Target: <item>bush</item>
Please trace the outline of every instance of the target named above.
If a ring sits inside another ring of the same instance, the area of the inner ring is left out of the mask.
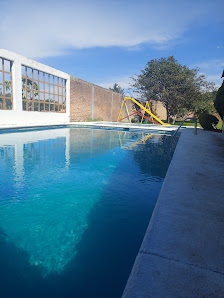
[[[214,106],[217,111],[219,114],[222,120],[223,120],[224,114],[224,80],[220,88],[218,89],[214,103]]]
[[[134,118],[132,118],[131,121],[131,123],[136,123],[138,121]]]
[[[207,113],[200,113],[199,116],[199,122],[203,128],[204,129],[210,131],[216,130],[213,128],[218,124],[219,120],[214,116]]]

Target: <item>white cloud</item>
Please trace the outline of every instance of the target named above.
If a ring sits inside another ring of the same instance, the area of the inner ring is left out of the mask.
[[[215,75],[206,75],[207,81],[209,81],[214,82],[216,87],[219,88],[221,86],[223,79],[221,78],[221,74],[219,75],[213,74]]]
[[[214,82],[216,86],[216,87],[220,87],[220,84],[221,86],[223,80],[221,77],[223,71],[224,65],[224,58],[223,60],[219,59],[212,59],[210,60],[197,63],[199,64],[194,64],[190,65],[190,68],[194,68],[199,67],[200,71],[200,74],[204,74],[206,76],[206,80],[209,81]]]
[[[222,69],[224,66],[224,58],[223,60],[217,59],[211,59],[213,60],[204,61],[206,62],[201,62],[197,64],[192,65],[192,67],[198,67],[203,70],[207,70],[211,71],[213,70]]]
[[[138,2],[99,0],[92,1],[88,0],[78,1],[72,0],[57,1],[49,0],[47,1],[19,0],[5,1],[3,0],[1,5],[0,20],[0,47],[16,52],[29,57],[45,57],[59,55],[67,53],[70,49],[80,49],[94,47],[103,47],[116,46],[132,48],[136,47],[142,43],[148,43],[154,45],[164,45],[171,41],[178,39],[187,29],[189,25],[200,17],[200,19],[206,16],[208,11],[211,14],[212,5],[210,0],[202,3],[191,0],[185,2],[176,0],[169,1],[161,0],[157,0],[154,4],[152,1],[140,0]]]
[[[118,77],[114,76],[115,77],[111,77],[105,81],[101,82],[98,82],[97,84],[105,88],[112,88],[115,82],[116,83],[123,89],[127,89],[130,88],[130,84],[132,81],[131,76],[123,76],[121,77],[117,76]]]

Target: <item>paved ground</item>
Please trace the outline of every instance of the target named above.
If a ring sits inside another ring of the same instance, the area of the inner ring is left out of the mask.
[[[190,129],[184,131],[180,138],[165,180],[154,212],[131,274],[124,292],[123,297],[139,298],[148,297],[224,297],[224,135],[200,130],[196,137]]]

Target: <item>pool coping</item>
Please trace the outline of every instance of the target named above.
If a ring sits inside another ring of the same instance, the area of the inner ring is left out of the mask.
[[[223,152],[224,140],[223,134],[199,130],[197,136],[193,134],[193,130],[184,130],[181,135],[168,170],[155,208],[144,238],[122,297],[206,297],[224,297],[224,260],[223,256],[224,246],[223,236],[224,222],[223,216],[224,210],[224,202],[223,198],[224,188],[224,156]]]
[[[162,125],[144,124],[126,123],[110,122],[100,121],[98,122],[75,122],[53,123],[43,123],[35,124],[31,123],[25,124],[9,125],[11,124],[4,125],[0,125],[0,132],[8,131],[18,129],[46,128],[47,129],[53,128],[72,127],[70,126],[79,127],[84,127],[105,128],[118,128],[126,130],[133,129],[140,130],[161,131],[173,132],[177,130],[178,126],[174,125]],[[188,126],[183,126],[182,125],[181,130],[182,131],[187,128],[188,129],[192,129],[192,127]],[[198,129],[200,129],[199,126]]]

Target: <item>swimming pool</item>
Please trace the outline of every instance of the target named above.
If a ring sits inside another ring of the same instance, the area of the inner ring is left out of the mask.
[[[123,291],[152,213],[175,148],[175,142],[170,135],[131,131],[120,131],[84,128],[70,128],[66,128],[7,133],[0,135],[0,243],[0,271],[2,282],[2,297],[120,297]]]

